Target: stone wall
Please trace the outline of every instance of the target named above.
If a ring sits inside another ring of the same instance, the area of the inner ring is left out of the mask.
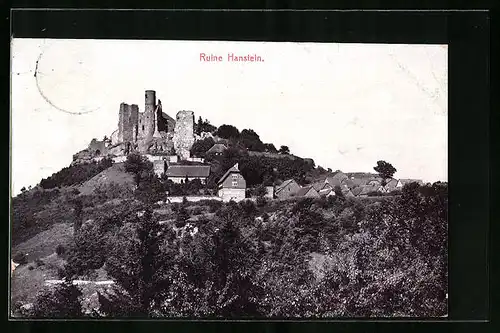
[[[179,111],[176,116],[176,120],[173,139],[174,143],[174,148],[176,153],[180,158],[185,160],[190,157],[190,150],[195,141],[194,132],[194,126],[195,120],[193,111]]]
[[[121,103],[119,113],[118,136],[118,142],[133,141],[134,131],[134,126],[137,130],[137,125],[139,117],[139,110],[138,105],[135,104],[129,105],[125,103]]]

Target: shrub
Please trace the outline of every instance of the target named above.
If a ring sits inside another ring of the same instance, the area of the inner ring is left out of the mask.
[[[55,250],[57,255],[59,256],[63,256],[66,252],[66,248],[61,244],[57,245],[57,246]]]
[[[256,202],[257,207],[261,208],[265,206],[267,204],[268,200],[264,197],[257,197]]]
[[[25,255],[21,253],[17,253],[17,254],[13,256],[13,260],[14,262],[22,265],[22,264],[26,264],[28,263],[27,259],[27,255]]]
[[[55,290],[48,290],[39,295],[33,305],[33,316],[37,318],[66,318],[64,319],[78,318],[83,316],[82,307],[80,301],[82,294],[78,287],[69,283],[65,283],[60,285],[56,286]]]

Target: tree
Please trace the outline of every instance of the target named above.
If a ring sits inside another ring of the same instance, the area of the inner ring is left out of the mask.
[[[191,155],[195,156],[204,157],[206,152],[215,144],[214,138],[209,137],[202,140],[199,140],[194,143],[190,151]]]
[[[238,129],[235,127],[231,125],[222,124],[218,129],[216,134],[220,137],[226,139],[235,138],[239,138],[240,134]]]
[[[116,281],[117,287],[114,294],[99,294],[100,309],[105,315],[113,317],[137,317],[146,318],[150,316],[156,303],[155,298],[161,296],[163,291],[168,285],[164,269],[172,266],[168,262],[173,257],[173,253],[161,253],[162,242],[170,237],[165,237],[165,232],[160,224],[153,218],[151,210],[148,209],[128,215],[125,219],[125,223],[109,242],[106,266],[108,274]]]
[[[197,135],[199,135],[203,132],[207,132],[211,133],[217,129],[215,126],[211,125],[209,121],[206,119],[203,121],[201,117],[202,116],[200,116],[196,125],[196,129],[195,131]]]
[[[279,153],[282,154],[290,154],[290,151],[288,146],[282,145],[280,148]]]
[[[127,155],[127,158],[124,164],[126,171],[134,174],[134,178],[137,186],[138,186],[142,178],[147,175],[147,173],[151,172],[153,168],[152,163],[148,161],[149,160],[145,157],[135,153]]]
[[[337,184],[334,188],[334,192],[336,197],[340,198],[344,198],[344,195],[340,186],[338,185]]]
[[[264,148],[266,152],[273,153],[278,153],[278,151],[275,147],[274,144],[269,143],[265,143],[267,144],[264,144]]]
[[[382,183],[383,187],[387,178],[392,178],[392,177],[397,170],[389,163],[385,161],[379,160],[381,161],[377,161],[377,166],[374,167],[374,170],[379,173],[380,177],[383,179]]]
[[[82,294],[78,287],[69,282],[64,282],[63,284],[56,286],[55,290],[46,290],[45,292],[38,296],[33,305],[33,316],[37,318],[59,318],[70,319],[84,317],[80,300]]]
[[[81,200],[82,199],[76,199],[73,201],[74,209],[74,233],[76,234],[80,228],[82,224],[81,216],[83,209],[83,204]]]
[[[239,141],[242,146],[246,149],[252,151],[257,151],[261,152],[265,150],[265,146],[260,139],[259,135],[254,131],[251,129],[243,129],[240,135]]]

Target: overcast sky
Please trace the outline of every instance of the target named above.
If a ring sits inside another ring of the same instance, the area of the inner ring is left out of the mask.
[[[85,148],[92,139],[109,135],[117,128],[119,103],[138,104],[141,112],[144,108],[144,90],[155,90],[165,112],[174,118],[178,110],[191,110],[214,125],[231,124],[241,129],[250,128],[256,131],[264,142],[288,146],[294,155],[313,158],[317,165],[347,172],[361,171],[372,172],[377,160],[387,160],[397,169],[395,178],[417,178],[427,181],[447,180],[447,46],[432,45],[346,44],[171,41],[12,39],[12,118],[12,190],[16,195],[23,186],[35,185],[41,180],[71,163],[73,154]],[[238,55],[255,54],[263,57],[264,62],[232,63],[227,61],[227,53]],[[200,62],[200,53],[223,56],[224,62]],[[34,74],[37,67],[38,86]]]

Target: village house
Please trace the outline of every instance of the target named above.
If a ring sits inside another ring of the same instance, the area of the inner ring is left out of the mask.
[[[385,186],[384,187],[384,191],[387,193],[389,193],[396,190],[400,190],[401,189],[403,185],[402,184],[399,180],[393,179],[391,179],[387,181]]]
[[[232,200],[236,201],[240,201],[245,199],[246,187],[246,181],[240,171],[238,167],[238,162],[233,167],[228,170],[220,179],[218,182],[218,196],[222,198],[224,202]]]
[[[339,186],[345,181],[350,178],[347,175],[340,171],[335,174],[335,175],[331,177],[327,177],[325,180],[325,183],[327,183],[333,187],[334,188],[335,186]]]
[[[209,155],[219,156],[222,155],[227,148],[223,143],[215,143],[207,152],[206,150],[206,154]]]
[[[325,188],[320,190],[319,192],[320,196],[326,196],[324,197],[334,196],[336,195],[334,189],[330,188],[331,187],[327,187]]]
[[[309,185],[311,186],[306,186],[301,188],[297,193],[296,196],[299,197],[318,198],[320,197],[320,194],[315,190],[313,186]]]
[[[365,185],[367,186],[363,186],[361,192],[357,195],[360,197],[367,197],[369,193],[379,192],[383,192],[383,187],[380,185]]]
[[[206,184],[206,181],[210,173],[210,165],[170,165],[165,173],[168,179],[176,183],[180,184],[185,183],[186,180],[191,181],[196,179],[200,180],[202,184]]]
[[[277,186],[276,187],[275,192],[275,196],[280,199],[286,199],[290,197],[295,196],[300,189],[301,188],[299,184],[293,179],[288,179],[290,180],[285,180],[284,182]]]

